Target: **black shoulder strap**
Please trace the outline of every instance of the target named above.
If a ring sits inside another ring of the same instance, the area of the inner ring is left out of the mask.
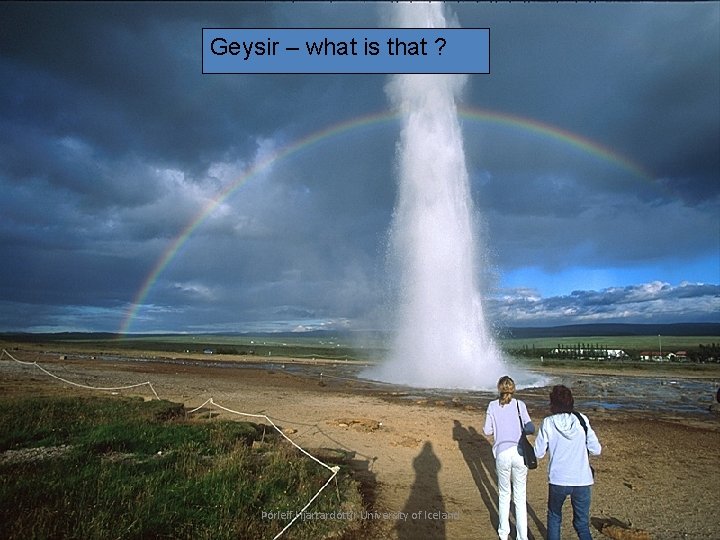
[[[576,411],[572,411],[572,414],[577,417],[579,421],[585,432],[587,438],[588,429],[585,421],[581,415]]]
[[[521,428],[521,432],[525,434],[525,430],[523,422],[521,416],[519,405],[519,401],[517,400],[516,399],[516,404],[518,412],[518,416]]]
[[[580,422],[585,432],[586,438],[586,447],[588,454],[588,456],[590,456],[590,452],[587,448],[588,441],[587,440],[588,433],[588,429],[585,421],[581,415],[576,411],[572,411],[572,414],[576,416]],[[593,478],[595,478],[595,472],[594,468],[590,465],[590,469],[592,473]]]
[[[525,424],[523,424],[522,420],[522,416],[520,416],[520,401],[519,399],[515,401],[515,405],[517,405],[518,409],[518,419],[520,422],[520,431],[525,434]]]

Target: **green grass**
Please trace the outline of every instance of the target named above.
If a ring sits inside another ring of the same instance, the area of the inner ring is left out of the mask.
[[[180,355],[187,353],[199,354],[210,348],[214,354],[246,355],[264,359],[280,356],[308,359],[312,358],[338,360],[369,359],[377,348],[358,349],[342,340],[335,338],[319,339],[315,337],[290,337],[272,338],[264,336],[257,337],[210,335],[187,336],[183,335],[170,335],[166,336],[130,337],[111,340],[58,340],[57,343],[65,343],[95,351],[104,349],[113,350],[149,350]]]
[[[165,401],[145,402],[141,399],[36,397],[16,400],[0,399],[0,494],[0,538],[125,538],[185,538],[200,539],[273,538],[291,519],[262,519],[262,512],[299,511],[332,474],[262,427],[251,423],[214,420],[186,421],[182,406]],[[362,503],[356,483],[344,468],[336,479],[316,500],[309,510],[328,513],[345,509],[360,514]],[[284,538],[314,538],[341,532],[352,524],[341,520],[297,521]],[[46,450],[44,459],[33,459],[29,449],[36,454]],[[262,449],[252,447],[252,441],[264,438]]]
[[[58,339],[51,342],[85,351],[89,354],[100,354],[104,351],[153,351],[159,354],[165,353],[181,357],[185,353],[201,353],[206,349],[212,349],[214,354],[206,357],[220,359],[225,355],[245,355],[265,360],[275,357],[287,357],[305,359],[315,358],[320,359],[360,361],[378,361],[386,356],[387,344],[375,338],[363,347],[348,342],[342,337],[281,336],[277,337],[263,336],[199,335],[133,336],[113,340],[83,339]],[[572,347],[581,344],[612,349],[622,349],[632,356],[637,357],[641,351],[656,351],[661,347],[666,352],[683,350],[696,351],[702,346],[708,347],[712,344],[720,344],[720,336],[663,336],[659,340],[657,336],[603,336],[569,337],[545,337],[499,340],[500,347],[510,355],[532,356],[532,348],[536,349],[538,358],[559,345]]]
[[[379,342],[375,342],[361,349],[339,339],[319,339],[315,337],[284,337],[280,338],[237,336],[190,336],[136,337],[119,339],[111,342],[89,341],[85,343],[95,348],[102,346],[130,349],[146,349],[179,353],[187,351],[198,353],[209,347],[217,354],[251,354],[259,357],[278,356],[287,356],[300,358],[357,359],[371,359],[385,350],[385,345]],[[708,346],[714,343],[720,343],[720,336],[661,336],[660,340],[658,336],[591,336],[587,337],[548,337],[513,339],[508,338],[499,340],[500,346],[507,351],[524,348],[553,349],[559,345],[574,346],[580,343],[614,349],[621,349],[633,351],[658,350],[661,343],[663,350],[671,351],[690,349],[695,349],[702,345]]]

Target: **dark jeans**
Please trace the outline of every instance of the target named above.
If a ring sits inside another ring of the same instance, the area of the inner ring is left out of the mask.
[[[564,486],[549,484],[548,497],[547,526],[548,532],[547,540],[561,540],[562,509],[565,499],[570,496],[573,513],[573,526],[580,540],[590,540],[592,539],[589,527],[589,519],[591,496],[591,486]]]

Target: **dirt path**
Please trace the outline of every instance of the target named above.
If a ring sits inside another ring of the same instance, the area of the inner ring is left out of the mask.
[[[59,377],[90,386],[109,387],[150,381],[161,398],[185,403],[188,408],[200,405],[209,398],[232,410],[267,415],[283,428],[294,430],[290,438],[305,448],[340,448],[354,453],[356,466],[375,487],[368,538],[497,539],[497,490],[490,442],[481,433],[485,411],[459,402],[419,402],[395,400],[387,391],[365,388],[354,382],[327,383],[291,375],[281,370],[232,369],[146,362],[105,362],[90,360],[60,360],[43,357],[40,364]],[[627,413],[601,411],[588,414],[604,448],[603,455],[594,462],[598,474],[591,511],[594,521],[614,519],[651,532],[656,539],[720,538],[717,448],[720,443],[719,416],[692,417],[644,417]],[[21,365],[5,357],[0,360],[0,381],[4,392],[30,392],[34,385],[56,385],[58,391],[83,391],[51,378],[33,366]],[[530,538],[545,538],[546,459],[527,477]],[[563,521],[563,538],[573,538],[569,503]],[[540,406],[529,407],[531,416],[538,424],[545,412]],[[148,387],[140,387],[130,392],[151,397]],[[593,528],[593,538],[608,538]],[[30,355],[23,359],[32,361],[38,357]]]

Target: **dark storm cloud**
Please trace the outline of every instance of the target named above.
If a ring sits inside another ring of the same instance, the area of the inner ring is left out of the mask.
[[[680,197],[693,204],[711,197],[717,202],[720,186],[717,180],[720,173],[720,130],[717,117],[720,77],[717,67],[720,45],[718,4],[699,3],[688,6],[676,4],[617,4],[562,6],[543,5],[475,8],[468,6],[457,7],[467,20],[484,21],[492,28],[493,76],[471,89],[470,100],[492,109],[498,109],[537,119],[584,135],[635,160],[667,185],[667,198]],[[519,21],[530,20],[534,21],[518,31]]]
[[[180,166],[195,174],[204,173],[203,168],[229,152],[247,152],[252,150],[257,136],[268,136],[284,126],[276,120],[286,118],[285,126],[318,119],[318,111],[333,118],[357,96],[348,80],[338,79],[328,84],[324,77],[253,76],[211,77],[201,75],[198,48],[200,27],[224,24],[277,26],[278,14],[288,7],[255,4],[251,6],[147,5],[89,5],[46,4],[41,7],[9,4],[7,18],[17,21],[3,32],[0,44],[12,69],[27,70],[16,78],[23,87],[8,91],[8,117],[15,122],[43,123],[45,129],[73,134],[80,139],[90,140],[108,153],[139,154],[152,161]],[[301,102],[314,103],[311,107],[296,107]],[[347,101],[337,100],[341,94]]]
[[[117,329],[153,268],[173,242],[226,188],[282,149],[330,125],[389,109],[384,76],[202,76],[200,65],[201,27],[386,27],[389,6],[374,3],[5,3],[0,6],[0,191],[0,257],[0,329]],[[720,178],[720,69],[718,4],[507,4],[449,4],[463,27],[491,27],[492,75],[470,78],[463,99],[466,105],[533,119],[589,138],[649,170],[649,179],[559,141],[506,125],[464,123],[470,173],[489,265],[502,273],[528,267],[556,270],[567,267],[682,266],[686,260],[707,259],[717,252]],[[399,125],[388,121],[315,142],[249,177],[194,230],[157,278],[137,315],[133,331],[343,327],[382,311],[387,233],[395,199],[395,145]],[[630,290],[611,288],[543,298],[513,294],[496,310],[509,320],[569,322],[561,317],[652,317],[671,318],[665,306],[679,305],[676,318],[702,319],[702,308],[713,314],[713,296],[692,287],[670,285],[653,300],[628,300],[664,278],[662,272]]]
[[[720,198],[720,122],[718,118],[720,87],[720,39],[717,4],[694,4],[686,10],[680,5],[584,4],[573,6],[534,5],[522,10],[521,17],[536,15],[535,23],[517,32],[519,10],[494,6],[482,11],[493,32],[493,76],[472,88],[468,99],[487,107],[526,116],[591,139],[648,171],[646,178],[598,157],[577,161],[579,151],[527,134],[521,139],[508,130],[490,135],[476,128],[470,132],[468,145],[477,204],[489,214],[489,232],[495,243],[501,266],[518,267],[537,264],[552,269],[566,264],[612,265],[672,257],[676,260],[718,252],[717,217]]]

